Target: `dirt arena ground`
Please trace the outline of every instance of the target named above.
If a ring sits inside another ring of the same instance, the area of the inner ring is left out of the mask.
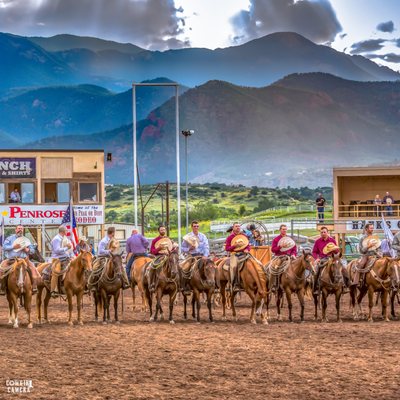
[[[113,324],[104,325],[93,322],[93,308],[88,297],[84,301],[85,325],[69,327],[66,323],[67,303],[52,300],[50,304],[51,325],[35,325],[31,331],[26,328],[26,318],[23,312],[19,330],[7,325],[7,311],[5,297],[0,298],[0,399],[16,398],[53,399],[305,399],[400,399],[400,321],[384,322],[378,319],[373,323],[352,321],[347,294],[343,300],[343,323],[324,323],[312,321],[312,304],[308,301],[306,311],[306,324],[271,321],[269,325],[251,325],[248,321],[249,310],[243,294],[239,307],[239,322],[233,322],[230,314],[227,322],[221,322],[221,308],[214,309],[215,323],[205,322],[206,306],[202,306],[203,323],[198,324],[192,320],[184,321],[182,317],[182,305],[177,305],[175,312],[176,325],[171,325],[167,322],[151,323],[145,321],[145,314],[139,311],[133,314],[130,293],[126,290],[123,320],[120,325]],[[33,391],[26,395],[8,393],[9,379],[32,379]],[[331,298],[329,306],[329,316],[333,322],[334,308]],[[375,317],[379,317],[379,310],[375,308]],[[298,309],[296,304],[295,313],[298,322]]]

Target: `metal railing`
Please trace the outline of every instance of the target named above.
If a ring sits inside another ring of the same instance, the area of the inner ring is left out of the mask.
[[[338,205],[338,218],[352,218],[354,219],[367,217],[376,217],[380,218],[383,214],[385,218],[400,217],[400,204],[384,205],[367,204],[362,202],[354,204],[342,205]]]

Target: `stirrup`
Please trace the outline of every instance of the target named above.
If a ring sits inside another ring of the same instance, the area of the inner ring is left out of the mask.
[[[54,298],[56,298],[60,296],[60,293],[57,291],[52,291],[51,293],[51,297]]]
[[[31,289],[32,291],[32,295],[37,293],[38,291],[37,287]]]
[[[6,295],[6,291],[2,289],[1,291],[0,289],[0,296],[5,296]]]
[[[233,292],[240,292],[241,289],[240,288],[238,285],[234,285],[236,286],[233,286]]]

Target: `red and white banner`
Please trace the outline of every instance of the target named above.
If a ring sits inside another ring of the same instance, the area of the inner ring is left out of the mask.
[[[66,205],[27,205],[11,204],[9,205],[0,205],[0,213],[4,218],[4,222],[6,226],[15,226],[19,224],[24,225],[61,225],[66,209]],[[104,209],[103,205],[73,205],[77,225],[96,225],[104,223]]]

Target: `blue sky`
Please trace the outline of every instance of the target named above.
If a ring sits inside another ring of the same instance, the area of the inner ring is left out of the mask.
[[[0,24],[2,31],[23,35],[49,36],[60,33],[94,36],[124,42],[130,42],[145,48],[162,50],[184,47],[201,47],[214,48],[235,45],[277,31],[295,31],[318,43],[330,45],[337,50],[366,56],[381,64],[387,65],[400,71],[400,0],[0,0]],[[387,63],[385,56],[391,61]]]

